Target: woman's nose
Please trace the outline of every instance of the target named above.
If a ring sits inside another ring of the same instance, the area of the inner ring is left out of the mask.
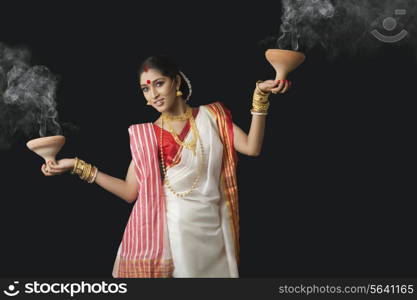
[[[151,87],[151,94],[154,99],[156,99],[158,95],[158,92],[156,88],[155,87]]]

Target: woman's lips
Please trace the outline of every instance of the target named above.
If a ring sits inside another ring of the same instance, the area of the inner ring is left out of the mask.
[[[154,105],[159,107],[163,105],[164,103],[164,99],[159,99],[161,100],[154,101]]]

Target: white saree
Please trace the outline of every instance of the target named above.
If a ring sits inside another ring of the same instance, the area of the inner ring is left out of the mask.
[[[177,198],[165,185],[167,226],[170,245],[174,267],[173,277],[239,277],[230,218],[225,198],[221,192],[220,180],[222,164],[223,147],[215,117],[206,106],[201,106],[195,120],[204,151],[204,164],[203,173],[196,188],[189,194],[183,198]],[[201,150],[200,143],[197,143],[197,152],[195,156],[189,149],[180,148],[181,158],[179,162],[167,169],[167,176],[173,189],[179,193],[188,191],[200,171]],[[184,142],[189,142],[192,137],[192,131],[189,130]]]

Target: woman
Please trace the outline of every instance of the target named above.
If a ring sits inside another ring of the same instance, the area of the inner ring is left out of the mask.
[[[69,171],[90,183],[94,182],[103,188],[130,203],[135,203],[128,221],[116,258],[112,276],[125,278],[142,277],[238,277],[239,249],[239,221],[235,170],[236,166],[236,150],[243,154],[254,156],[260,155],[264,133],[265,119],[269,105],[268,98],[269,93],[284,93],[290,86],[290,82],[258,81],[253,97],[252,122],[248,135],[232,122],[230,111],[218,102],[193,108],[186,104],[192,93],[191,83],[168,56],[161,55],[145,59],[138,72],[139,85],[148,104],[162,114],[155,122],[131,125],[129,131],[132,159],[125,180],[119,179],[101,172],[95,167],[77,158],[60,160],[42,165],[42,171],[46,176],[57,175]]]

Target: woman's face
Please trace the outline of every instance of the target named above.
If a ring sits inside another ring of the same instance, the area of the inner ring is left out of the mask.
[[[177,84],[170,78],[161,74],[158,70],[154,69],[146,69],[148,70],[141,73],[140,78],[140,83],[141,89],[146,99],[150,105],[154,107],[157,111],[162,112],[169,110],[176,101],[176,96]]]

